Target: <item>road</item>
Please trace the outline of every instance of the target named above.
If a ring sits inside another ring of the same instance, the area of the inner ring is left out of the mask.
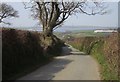
[[[86,55],[82,52],[79,52],[79,50],[75,49],[71,46],[65,46],[67,47],[63,47],[63,55],[61,56],[55,57],[55,59],[53,61],[46,65],[42,67],[41,67],[33,72],[29,74],[18,79],[19,80],[100,80],[100,78],[98,64],[90,55]]]

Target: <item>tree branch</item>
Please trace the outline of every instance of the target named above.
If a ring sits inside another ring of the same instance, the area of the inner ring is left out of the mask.
[[[51,2],[52,7],[49,20],[49,23],[51,23],[51,20],[53,16],[54,10],[54,2]]]
[[[0,23],[9,24],[10,26],[10,23],[7,23],[3,21],[2,20],[6,18],[16,17],[20,17],[18,16],[18,12],[13,9],[12,6],[8,5],[4,3],[0,3]]]

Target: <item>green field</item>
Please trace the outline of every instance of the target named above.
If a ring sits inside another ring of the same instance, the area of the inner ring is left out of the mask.
[[[54,34],[58,36],[59,38],[64,39],[68,38],[72,38],[75,37],[73,38],[86,37],[94,37],[98,36],[101,37],[106,36],[112,33],[95,33],[94,30],[81,30],[79,31],[75,31],[61,32],[55,32]]]

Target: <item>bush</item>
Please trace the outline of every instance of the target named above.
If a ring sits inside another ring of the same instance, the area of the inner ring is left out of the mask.
[[[45,36],[43,34],[41,38],[40,36],[41,43],[40,41],[40,45],[43,47],[43,51],[45,52],[43,52],[45,56],[49,57],[53,57],[56,56],[61,55],[63,45],[64,46],[65,46],[64,41],[61,40],[54,35],[50,36]]]
[[[109,64],[109,70],[110,68],[111,72],[114,72],[118,77],[119,69],[118,71],[119,67],[118,69],[119,61],[118,63],[119,59],[119,52],[118,54],[119,48],[119,42],[118,38],[119,40],[118,33],[113,33],[105,39],[104,46],[104,54],[106,59]]]
[[[64,42],[58,38],[54,35],[53,34],[52,41],[53,41],[52,46],[51,45],[48,49],[48,53],[51,54],[53,54],[53,56],[57,56],[61,55],[63,45],[64,46],[65,46]]]
[[[85,52],[86,54],[90,54],[90,52],[92,48],[93,45],[98,41],[100,40],[98,39],[102,37],[81,37],[79,38],[75,38],[75,39],[71,41],[72,40],[68,41],[67,42],[67,43],[72,45],[74,47],[80,50],[81,51]]]
[[[2,77],[3,75],[2,79],[4,80],[11,79],[11,77],[13,77],[20,73],[25,71],[26,70],[30,69],[31,67],[35,67],[36,65],[40,65],[44,64],[44,63],[49,61],[52,58],[50,57],[46,57],[43,52],[44,52],[43,47],[41,44],[42,44],[41,38],[43,38],[43,35],[37,32],[33,32],[17,30],[13,29],[7,29],[3,28],[2,31],[2,70],[3,68],[2,73]],[[56,43],[54,47],[53,45],[52,50],[51,47],[47,53],[52,54],[54,51],[54,55],[56,52],[59,53],[61,52],[57,50],[60,50],[62,46],[60,43],[62,42],[56,37],[53,37],[56,39],[54,39],[57,44]]]

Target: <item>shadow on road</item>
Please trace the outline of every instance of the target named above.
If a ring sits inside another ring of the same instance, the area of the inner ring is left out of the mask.
[[[70,55],[70,54],[72,50],[69,46],[66,46],[62,48],[62,55]]]
[[[87,55],[83,52],[80,52],[79,50],[72,47],[73,46],[66,45],[66,46],[62,48],[62,55]]]
[[[52,79],[55,75],[57,73],[63,70],[67,65],[68,64],[73,61],[71,60],[70,60],[62,58],[56,58],[55,60],[48,64],[40,68],[34,72],[23,77],[17,80],[48,80]]]

